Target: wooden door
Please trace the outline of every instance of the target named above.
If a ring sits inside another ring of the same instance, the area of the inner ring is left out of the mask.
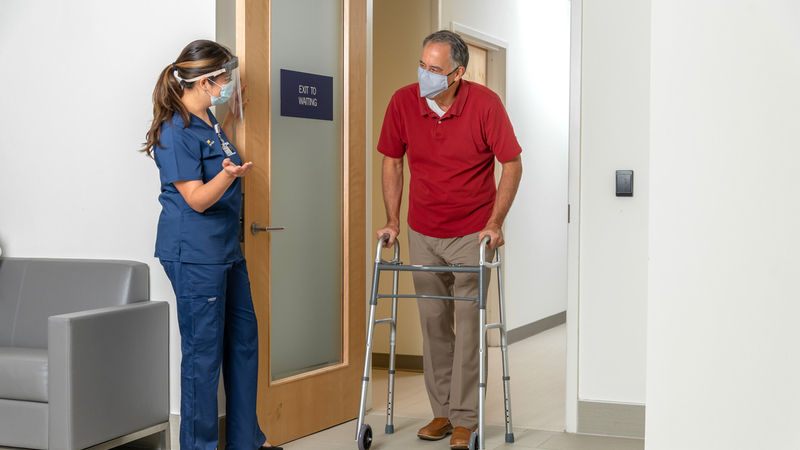
[[[299,179],[308,176],[302,171],[273,165],[273,125],[282,113],[273,106],[275,76],[271,61],[272,47],[271,25],[273,2],[264,0],[237,0],[237,48],[243,81],[247,86],[245,94],[250,101],[245,111],[245,122],[237,130],[237,144],[244,158],[254,163],[254,169],[244,180],[244,206],[245,235],[243,247],[247,258],[254,303],[259,323],[259,356],[258,415],[260,424],[271,444],[278,445],[357,417],[365,343],[365,207],[366,151],[365,147],[366,103],[366,0],[343,0],[341,13],[342,45],[341,73],[330,74],[342,87],[340,144],[339,148],[339,190],[340,224],[319,223],[320,227],[338,227],[337,245],[341,255],[336,268],[340,277],[339,292],[334,293],[340,306],[339,358],[333,363],[289,376],[274,376],[271,360],[271,328],[282,324],[283,317],[273,317],[272,285],[282,281],[271,278],[279,264],[286,264],[289,258],[305,270],[310,281],[314,276],[315,255],[306,253],[276,256],[271,254],[271,247],[282,238],[280,232],[251,234],[250,227],[256,221],[261,227],[282,225],[273,222],[273,206],[279,199],[285,203],[293,193],[273,191],[273,179],[289,170]],[[297,26],[302,28],[304,17],[296,17]]]
[[[469,52],[469,60],[468,65],[463,78],[469,81],[477,83],[487,87],[487,49],[468,43],[467,44]]]

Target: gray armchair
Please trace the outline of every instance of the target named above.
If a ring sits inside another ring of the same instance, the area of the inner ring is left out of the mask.
[[[169,446],[168,338],[169,316],[167,302],[149,302],[149,274],[147,264],[129,261],[18,258],[0,258],[0,447],[15,447],[52,450],[105,449],[158,433],[164,450]]]

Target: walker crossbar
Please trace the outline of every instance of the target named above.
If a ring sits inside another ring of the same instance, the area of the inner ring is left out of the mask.
[[[377,270],[396,271],[407,271],[412,272],[416,271],[423,272],[456,272],[479,273],[481,269],[480,266],[429,266],[425,265],[417,266],[386,264],[377,264]],[[487,263],[485,267],[489,267]]]
[[[444,296],[422,295],[378,295],[377,298],[416,298],[439,299],[447,299],[468,301],[477,302],[480,300],[474,297],[462,297]]]
[[[356,439],[359,450],[368,450],[372,443],[372,431],[370,425],[364,423],[375,325],[386,323],[390,325],[390,348],[388,378],[387,423],[385,429],[385,434],[393,434],[394,430],[393,422],[395,363],[397,312],[397,299],[404,298],[440,299],[478,302],[480,328],[479,361],[479,421],[478,428],[470,437],[469,450],[485,450],[485,416],[487,333],[489,329],[500,329],[506,432],[505,437],[506,443],[514,443],[512,427],[510,393],[510,381],[507,346],[507,339],[503,285],[501,253],[499,247],[496,252],[497,262],[486,262],[485,254],[489,241],[488,235],[480,242],[479,266],[451,265],[447,266],[405,265],[399,260],[399,246],[396,240],[394,244],[394,258],[388,261],[381,258],[381,253],[385,243],[389,241],[389,235],[385,234],[380,237],[376,253],[372,285],[372,293],[370,299],[369,327],[367,331],[366,349]],[[479,294],[478,298],[470,297],[419,295],[398,295],[399,272],[415,272],[478,273]],[[491,269],[497,269],[498,282],[500,322],[486,324],[486,313],[487,271]],[[393,286],[392,295],[378,295],[378,288],[381,271],[391,271],[393,275]],[[390,318],[375,319],[378,298],[392,298],[392,313]]]

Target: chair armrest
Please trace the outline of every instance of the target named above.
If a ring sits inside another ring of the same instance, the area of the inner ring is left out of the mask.
[[[168,420],[169,412],[169,305],[165,302],[147,301],[49,317],[48,329],[49,377],[49,450],[72,450],[84,448],[146,428]]]

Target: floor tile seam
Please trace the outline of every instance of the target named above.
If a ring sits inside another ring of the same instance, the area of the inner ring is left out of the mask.
[[[556,436],[556,434],[552,434],[550,437],[536,447],[534,448],[540,448],[544,449],[543,445],[544,445],[551,440]]]
[[[583,436],[601,438],[615,439],[619,439],[637,441],[643,441],[646,439],[644,438],[626,436],[606,435],[601,434],[581,433],[574,433],[574,435],[579,436]]]

